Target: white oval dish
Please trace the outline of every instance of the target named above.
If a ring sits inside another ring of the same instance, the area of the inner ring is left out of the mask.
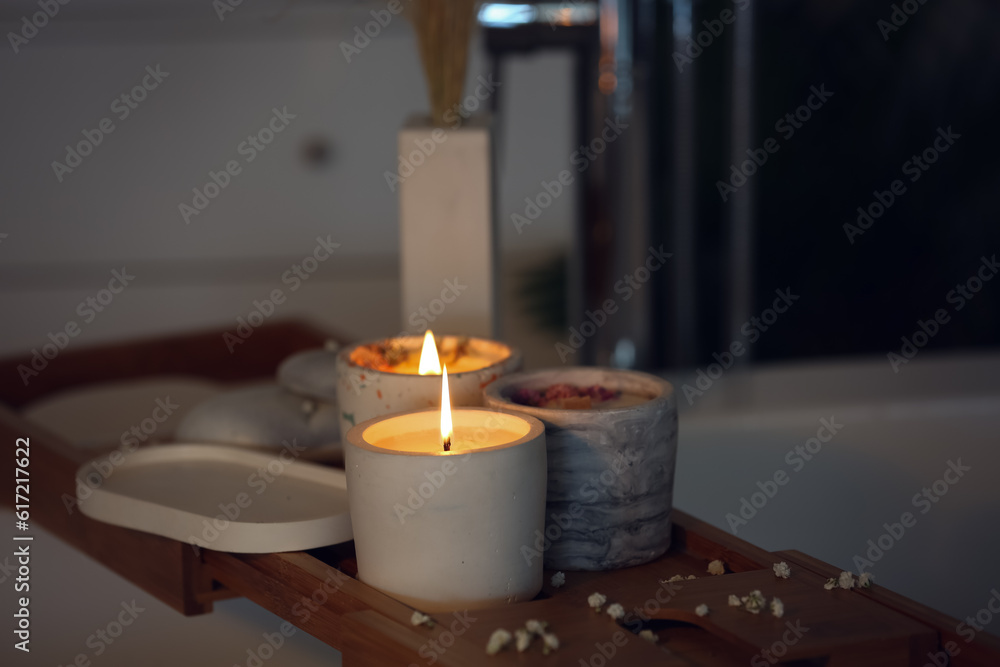
[[[194,444],[156,446],[124,454],[117,451],[84,464],[76,473],[79,508],[89,518],[174,539],[204,548],[241,553],[266,553],[305,550],[352,540],[345,471],[294,460],[299,453],[288,448],[277,454],[264,454],[221,446]]]

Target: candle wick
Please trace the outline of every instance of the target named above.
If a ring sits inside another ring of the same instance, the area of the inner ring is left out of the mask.
[[[444,451],[448,452],[451,448],[451,438],[450,436],[443,439],[443,443]]]

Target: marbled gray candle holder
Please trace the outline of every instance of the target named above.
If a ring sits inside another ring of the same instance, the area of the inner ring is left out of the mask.
[[[541,420],[546,426],[548,481],[545,533],[521,551],[528,558],[544,553],[545,568],[568,570],[607,570],[643,564],[660,556],[670,547],[672,499],[677,446],[677,409],[673,386],[657,377],[643,373],[613,369],[580,367],[543,370],[504,376],[485,389],[485,403],[488,407],[531,415]],[[514,404],[509,398],[520,388],[541,389],[561,383],[584,387],[597,384],[616,391],[648,397],[645,402],[619,407],[584,409],[551,409]]]

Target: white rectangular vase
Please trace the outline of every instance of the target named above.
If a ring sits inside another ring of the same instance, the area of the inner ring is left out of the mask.
[[[404,330],[419,333],[429,327],[440,332],[492,338],[497,336],[496,261],[497,240],[493,217],[494,185],[491,124],[488,118],[470,118],[457,129],[433,127],[427,118],[414,118],[399,131],[399,173],[402,318]]]

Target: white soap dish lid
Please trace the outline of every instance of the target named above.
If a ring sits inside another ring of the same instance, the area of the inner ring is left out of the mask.
[[[196,444],[171,444],[140,449],[124,455],[120,452],[88,462],[77,471],[77,497],[82,514],[97,520],[167,537],[204,548],[239,553],[266,553],[305,550],[352,540],[345,471],[296,460],[290,449],[278,454],[260,453],[223,446]]]

